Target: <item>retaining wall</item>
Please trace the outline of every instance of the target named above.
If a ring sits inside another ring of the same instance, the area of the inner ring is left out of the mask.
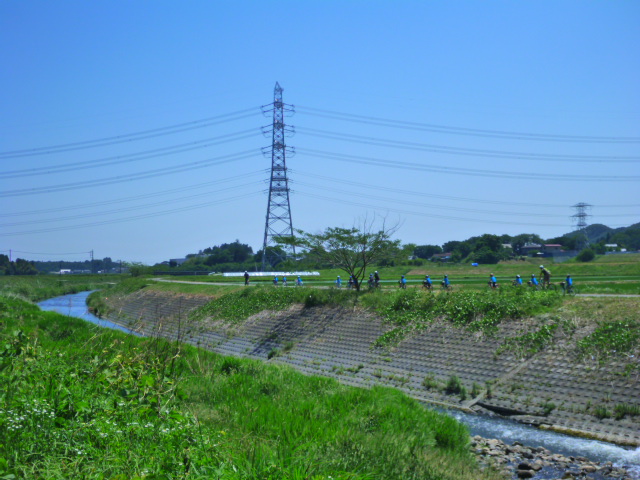
[[[195,323],[189,320],[188,312],[208,302],[210,297],[141,291],[121,298],[111,297],[107,300],[116,311],[109,319],[147,335],[177,340],[226,355],[256,358],[289,365],[306,374],[334,377],[344,383],[356,386],[386,385],[402,390],[419,401],[485,413],[496,412],[522,422],[535,424],[541,427],[625,445],[640,446],[640,416],[617,419],[595,417],[596,407],[612,414],[616,405],[640,406],[639,351],[604,363],[578,358],[573,348],[577,340],[589,332],[586,328],[567,339],[558,333],[552,346],[528,358],[519,358],[513,352],[495,353],[505,338],[520,335],[531,327],[528,321],[505,322],[495,336],[479,335],[438,321],[390,349],[373,348],[373,342],[389,328],[376,315],[362,310],[333,307],[304,308],[298,305],[281,312],[261,312],[235,328],[209,319]],[[455,374],[468,392],[463,400],[460,394],[446,394],[442,388]]]

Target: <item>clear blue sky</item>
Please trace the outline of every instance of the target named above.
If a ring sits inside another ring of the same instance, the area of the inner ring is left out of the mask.
[[[154,263],[238,239],[257,250],[262,247],[270,160],[259,151],[271,142],[259,130],[271,121],[258,108],[271,102],[276,80],[284,87],[284,101],[296,106],[296,115],[286,119],[298,132],[286,140],[298,153],[288,159],[294,227],[309,231],[353,224],[360,217],[377,215],[402,224],[397,236],[405,243],[438,244],[485,233],[538,233],[547,239],[571,231],[575,202],[592,203],[590,222],[622,227],[640,221],[640,3],[636,1],[345,1],[223,2],[63,1],[6,1],[0,4],[0,253],[36,260],[84,260],[92,249],[97,258]],[[196,121],[219,116],[217,120],[201,124]]]

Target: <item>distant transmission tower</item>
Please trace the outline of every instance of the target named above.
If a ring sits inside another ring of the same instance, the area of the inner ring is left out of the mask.
[[[285,136],[293,134],[293,128],[285,127],[284,118],[285,114],[293,114],[294,110],[292,105],[283,104],[282,95],[283,89],[276,81],[273,103],[263,107],[263,114],[273,116],[273,123],[271,128],[265,128],[263,133],[271,133],[272,139],[272,145],[263,149],[263,154],[271,154],[271,169],[263,247],[262,270],[267,271],[283,260],[296,254],[293,246],[282,246],[282,253],[269,246],[275,245],[277,238],[293,236],[293,231],[289,195],[290,191],[287,178],[286,155],[296,153],[293,149],[285,145]]]
[[[576,233],[578,249],[581,249],[589,245],[589,241],[586,229],[587,225],[587,219],[590,215],[586,212],[592,207],[592,205],[581,202],[572,206],[572,208],[576,209],[576,213],[572,217],[574,224],[574,230]]]

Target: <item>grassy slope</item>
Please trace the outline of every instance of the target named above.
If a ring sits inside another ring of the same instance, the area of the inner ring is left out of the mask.
[[[343,386],[332,380],[307,377],[285,368],[253,361],[225,358],[211,353],[158,340],[133,338],[50,312],[43,312],[18,298],[0,297],[0,476],[15,474],[17,478],[118,478],[322,479],[409,478],[433,479],[484,478],[467,452],[468,435],[465,428],[450,418],[430,411],[397,392],[387,389],[362,390]]]

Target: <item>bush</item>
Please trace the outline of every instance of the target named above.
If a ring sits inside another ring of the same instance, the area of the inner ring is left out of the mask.
[[[592,261],[595,257],[595,253],[592,249],[588,248],[586,248],[583,250],[577,255],[576,260],[582,262],[588,262]]]

